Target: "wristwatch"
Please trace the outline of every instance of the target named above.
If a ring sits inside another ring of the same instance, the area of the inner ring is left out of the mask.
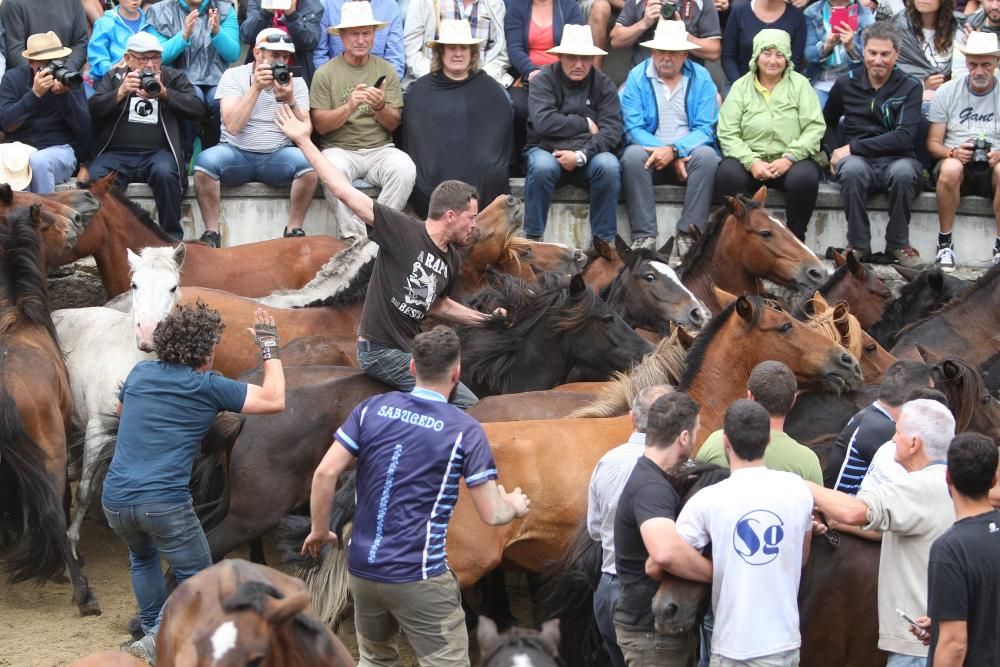
[[[576,160],[576,164],[577,168],[582,167],[586,164],[587,160],[587,154],[583,151],[579,150],[575,152]]]

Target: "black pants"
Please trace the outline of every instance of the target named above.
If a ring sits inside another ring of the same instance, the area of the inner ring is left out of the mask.
[[[98,180],[114,169],[118,174],[116,183],[123,188],[132,182],[147,182],[152,190],[157,210],[159,225],[169,234],[179,240],[183,238],[183,231],[179,223],[183,190],[177,164],[171,151],[164,149],[156,151],[137,153],[105,152],[96,157],[89,166],[90,177],[94,181]]]
[[[715,196],[720,199],[725,196],[732,196],[738,193],[751,194],[763,185],[783,191],[785,195],[787,224],[789,228],[800,240],[804,240],[809,221],[815,208],[821,171],[818,165],[809,158],[796,162],[781,178],[765,181],[757,181],[735,158],[724,158],[720,164],[716,173],[715,186]]]
[[[507,89],[513,105],[514,114],[513,123],[514,134],[513,151],[510,162],[510,171],[514,177],[522,177],[525,172],[522,156],[526,142],[526,127],[528,115],[528,87],[511,87]]]

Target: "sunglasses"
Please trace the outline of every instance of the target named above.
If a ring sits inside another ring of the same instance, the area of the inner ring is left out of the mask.
[[[283,43],[292,44],[292,40],[290,36],[286,34],[279,35],[275,34],[271,34],[262,39],[258,41],[258,44],[267,43]]]

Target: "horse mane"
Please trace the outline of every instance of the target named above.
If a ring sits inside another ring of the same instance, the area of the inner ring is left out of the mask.
[[[1000,275],[1000,264],[996,264],[978,278],[963,294],[953,297],[936,309],[932,311],[926,316],[901,328],[897,335],[897,339],[918,326],[935,317],[944,314],[965,304],[981,292],[988,291],[993,292],[996,288],[995,283]],[[901,290],[901,298],[903,293],[909,285],[905,285]]]
[[[620,416],[627,413],[636,395],[645,388],[656,385],[665,384],[675,386],[684,372],[684,359],[686,352],[679,338],[679,332],[675,328],[670,337],[659,340],[652,354],[647,354],[640,363],[627,372],[617,371],[609,381],[609,385],[603,389],[592,403],[571,413],[567,418],[592,418]]]
[[[50,313],[47,288],[47,278],[41,266],[41,240],[29,208],[20,208],[9,213],[0,224],[0,245],[3,273],[0,277],[0,334],[5,333],[16,321],[19,313],[35,324],[44,328],[54,343],[58,341],[56,330]]]
[[[736,309],[737,301],[733,301],[714,317],[695,339],[685,358],[686,368],[677,386],[678,390],[683,391],[687,390],[699,374],[708,350],[719,332],[731,318]],[[750,324],[752,328],[757,324],[761,308],[765,307],[765,299],[759,296],[746,295],[742,297],[747,299],[754,305],[754,316]]]
[[[139,256],[145,268],[147,266],[152,269],[165,271],[179,274],[180,270],[177,264],[174,256],[175,250],[173,247],[165,247],[149,246],[141,249]]]
[[[682,260],[678,269],[681,276],[696,267],[703,260],[711,257],[713,253],[730,212],[726,206],[721,206],[713,212],[705,230],[695,242]],[[734,197],[748,209],[758,209],[763,208],[763,204],[749,198],[741,193]]]
[[[705,487],[713,485],[729,477],[731,470],[712,463],[687,461],[679,464],[666,472],[668,478],[681,499],[681,505],[679,509],[696,493]]]
[[[267,598],[283,599],[285,595],[269,583],[261,581],[244,581],[235,592],[222,601],[222,609],[228,612],[249,609],[260,615],[264,615]]]
[[[305,286],[296,290],[278,290],[255,301],[274,307],[290,308],[352,305],[364,299],[378,251],[378,245],[366,239],[356,241],[331,257]]]
[[[864,342],[863,331],[856,317],[847,310],[843,308],[841,317],[835,317],[835,307],[829,307],[824,313],[818,313],[814,312],[806,324],[834,342],[840,344],[848,350],[856,359],[860,359],[864,351]],[[849,332],[846,338],[842,336],[839,328],[845,321]]]
[[[128,198],[124,190],[114,184],[109,190],[110,196],[128,210],[140,223],[145,228],[159,240],[168,244],[174,245],[178,242],[169,235],[153,220],[151,215],[148,211],[132,200]]]
[[[956,423],[955,428],[956,433],[967,430],[984,396],[990,396],[989,392],[980,373],[964,361],[957,358],[948,358],[942,360],[932,368],[931,373],[934,380],[934,387],[942,392],[947,399],[947,403],[955,418]],[[955,365],[959,372],[957,376],[947,374],[944,367],[949,364]]]

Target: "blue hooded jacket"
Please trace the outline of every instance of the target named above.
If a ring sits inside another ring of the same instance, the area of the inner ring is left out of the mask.
[[[163,64],[182,70],[194,86],[216,86],[224,70],[239,59],[241,48],[236,8],[227,0],[203,0],[199,3],[194,0],[162,0],[147,10],[147,20],[152,27],[151,32],[160,40],[163,47]],[[183,24],[188,13],[196,6],[199,14],[190,40],[185,40],[183,34]],[[216,35],[211,35],[207,13],[212,6],[219,11],[220,29]]]
[[[147,22],[147,13],[139,9],[140,18],[139,29],[135,32],[127,25],[118,13],[119,7],[109,10],[94,23],[91,37],[88,43],[87,52],[87,60],[90,66],[91,74],[95,81],[104,76],[116,63],[120,62],[125,52],[128,39],[138,32],[147,32],[154,34],[154,30]]]

